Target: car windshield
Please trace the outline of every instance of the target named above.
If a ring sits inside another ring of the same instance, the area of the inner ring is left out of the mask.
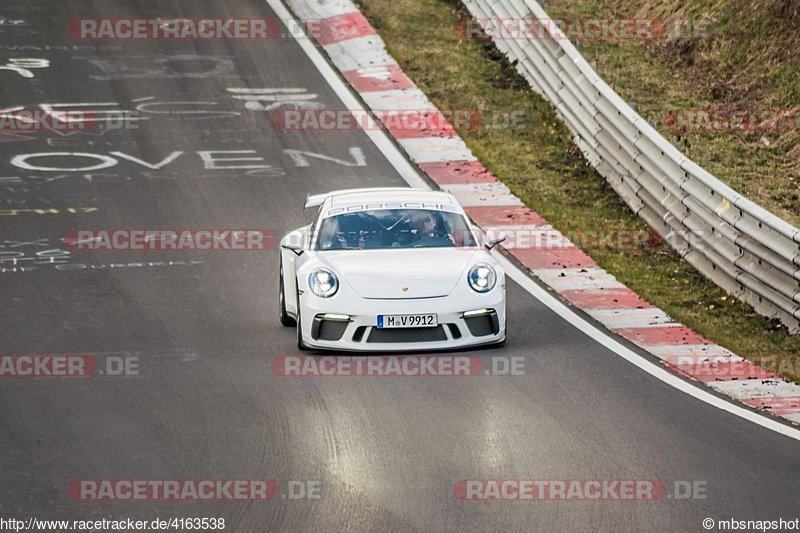
[[[385,209],[341,214],[322,219],[320,223],[316,250],[417,248],[448,247],[475,247],[477,242],[463,215],[444,211],[420,209]]]

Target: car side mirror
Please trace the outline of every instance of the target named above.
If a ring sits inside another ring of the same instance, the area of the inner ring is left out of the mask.
[[[489,250],[493,249],[496,245],[501,243],[505,241],[507,237],[504,236],[500,238],[491,239],[484,241],[484,246],[485,246],[487,250]]]
[[[288,243],[284,244],[281,244],[281,248],[284,249],[289,250],[296,254],[298,256],[302,255],[303,253],[303,249],[301,245],[297,243]]]

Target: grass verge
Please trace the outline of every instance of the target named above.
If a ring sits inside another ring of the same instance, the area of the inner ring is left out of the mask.
[[[557,19],[616,19],[647,18],[663,22],[667,30],[662,37],[645,40],[584,40],[579,43],[581,52],[603,78],[627,101],[634,103],[638,112],[687,155],[718,178],[742,194],[795,225],[800,225],[800,113],[800,57],[794,51],[800,42],[797,26],[800,22],[800,3],[789,0],[687,0],[681,3],[662,0],[645,0],[635,3],[623,0],[547,0],[548,15]],[[721,127],[687,128],[669,127],[668,115],[672,112],[688,117],[699,110],[714,110],[746,112],[782,111],[794,117],[763,129]]]
[[[550,104],[528,88],[527,84],[489,43],[461,40],[453,25],[467,14],[456,0],[359,0],[362,10],[384,40],[388,49],[405,71],[441,110],[479,109],[485,114],[524,116],[524,121],[488,125],[476,130],[467,128],[458,131],[477,157],[527,205],[541,214],[562,233],[592,230],[647,230],[646,224],[632,213],[604,180],[591,168],[571,141],[567,128],[561,123]],[[699,333],[744,357],[797,356],[800,352],[800,337],[789,335],[782,326],[755,313],[752,308],[727,295],[668,249],[632,251],[590,249],[586,251],[598,264],[649,301]],[[800,383],[800,370],[784,366],[779,370],[787,377]]]

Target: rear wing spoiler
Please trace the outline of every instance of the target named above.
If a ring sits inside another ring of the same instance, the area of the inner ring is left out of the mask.
[[[328,197],[347,193],[366,192],[382,192],[405,191],[413,190],[405,187],[373,187],[369,188],[362,188],[346,189],[315,195],[307,195],[304,205],[304,209],[321,206]]]
[[[323,204],[327,197],[330,196],[330,192],[325,194],[311,195],[307,195],[303,208],[306,209],[319,206]]]

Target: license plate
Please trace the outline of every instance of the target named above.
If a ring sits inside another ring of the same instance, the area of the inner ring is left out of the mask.
[[[425,327],[434,327],[438,325],[438,318],[437,314],[415,314],[413,315],[378,315],[377,320],[377,326],[379,329],[400,328]]]

